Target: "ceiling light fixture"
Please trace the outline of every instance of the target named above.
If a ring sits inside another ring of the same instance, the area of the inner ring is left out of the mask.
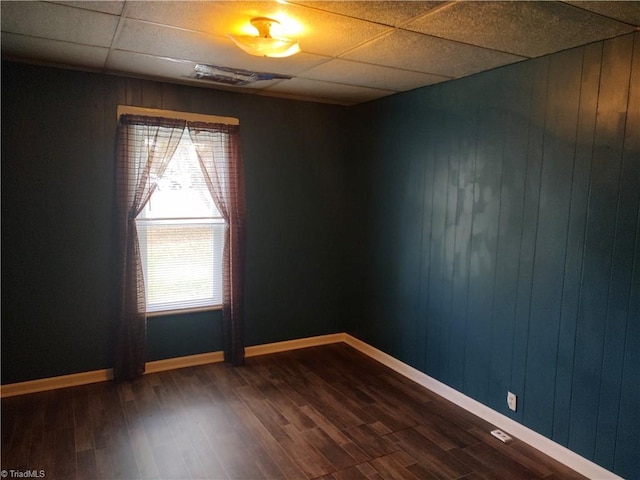
[[[236,44],[240,48],[247,53],[255,56],[274,57],[287,57],[300,52],[300,48],[297,40],[277,37],[272,37],[271,32],[272,25],[280,25],[277,20],[264,17],[252,18],[251,23],[258,31],[258,36],[241,35],[243,36],[228,35]]]

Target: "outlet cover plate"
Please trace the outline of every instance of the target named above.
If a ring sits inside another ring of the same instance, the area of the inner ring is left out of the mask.
[[[504,443],[508,443],[512,441],[513,439],[509,435],[502,431],[498,429],[497,429],[490,432],[493,436],[497,438]]]

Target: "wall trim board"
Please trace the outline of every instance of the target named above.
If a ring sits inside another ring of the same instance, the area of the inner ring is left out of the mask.
[[[347,333],[332,334],[246,347],[245,352],[246,357],[251,357],[337,343],[344,343],[402,375],[510,434],[579,473],[593,479],[622,479],[620,477],[574,452],[478,402],[460,392]],[[0,386],[0,398],[8,397],[111,380],[113,376],[112,369],[98,370],[4,385]],[[146,374],[193,366],[223,362],[223,352],[211,352],[207,353],[148,362],[146,366]]]
[[[150,116],[158,116],[166,118],[178,119],[195,122],[218,123],[233,125],[239,125],[239,119],[232,117],[224,117],[220,116],[187,112],[131,106],[127,105],[118,105],[117,110],[117,118],[119,119],[121,115],[129,114],[133,115]]]
[[[22,395],[101,382],[113,380],[113,369],[112,368],[39,379],[0,386],[0,398]],[[206,353],[160,360],[147,362],[145,366],[145,374],[153,373],[213,363],[222,362],[224,358],[223,352],[210,352]]]
[[[245,357],[251,357],[276,353],[298,349],[331,344],[345,342],[345,333],[338,333],[334,334],[331,334],[285,341],[246,347],[245,352]]]
[[[561,445],[473,399],[401,361],[348,334],[344,334],[344,342],[364,354],[390,368],[398,373],[415,382],[497,427],[581,474],[592,479],[605,479],[610,480],[622,478]]]
[[[145,363],[145,374],[153,373],[176,369],[202,365],[213,363],[218,363],[224,361],[224,354],[220,351],[187,356],[165,359]]]
[[[97,370],[72,374],[15,383],[0,386],[0,398],[10,397],[15,396],[46,391],[106,381],[113,379],[113,369],[102,369]]]
[[[113,376],[113,369],[97,370],[3,385],[0,386],[0,398],[15,396],[52,390],[112,380]],[[338,333],[259,345],[246,347],[245,352],[246,357],[251,357],[328,344],[344,342],[345,333]],[[147,362],[145,366],[145,374],[220,362],[224,361],[224,355],[221,351],[199,354]]]

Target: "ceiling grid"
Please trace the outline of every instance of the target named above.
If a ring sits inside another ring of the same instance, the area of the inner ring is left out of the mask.
[[[153,1],[119,1],[17,2],[3,0],[0,4],[2,54],[4,59],[195,85],[207,88],[231,89],[251,93],[346,105],[351,105],[476,73],[640,30],[640,1],[443,1]],[[229,37],[248,25],[252,17],[284,18],[283,26],[292,25],[302,53],[286,58],[253,57],[240,50]],[[293,78],[264,80],[241,86],[221,85],[193,77],[194,67],[199,63],[249,71],[273,73]]]

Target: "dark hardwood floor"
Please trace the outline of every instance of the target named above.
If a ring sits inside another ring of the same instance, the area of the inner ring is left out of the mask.
[[[137,381],[125,384],[103,383],[2,399],[2,470],[42,470],[47,479],[264,479],[297,479],[316,478],[342,480],[405,479],[575,479],[583,477],[517,440],[506,446],[489,434],[492,426],[341,343],[248,359],[245,367],[235,369],[221,363],[147,375]]]

